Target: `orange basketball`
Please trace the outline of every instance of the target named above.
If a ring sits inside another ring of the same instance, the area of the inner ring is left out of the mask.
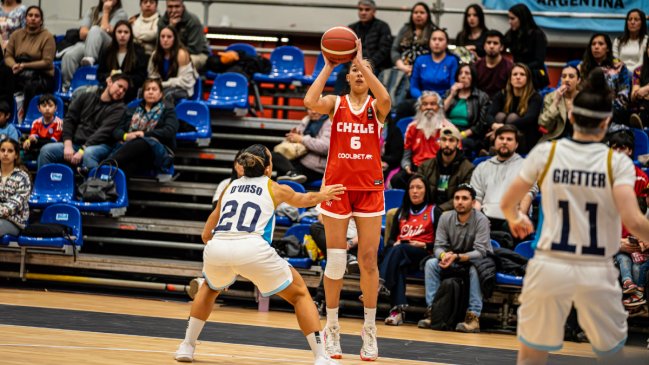
[[[321,50],[324,57],[325,57],[334,63],[346,63],[351,61],[355,56],[357,48],[356,45],[357,36],[353,30],[344,26],[337,26],[326,31],[321,38]]]

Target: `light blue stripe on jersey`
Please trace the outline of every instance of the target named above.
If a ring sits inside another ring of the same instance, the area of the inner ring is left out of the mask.
[[[275,214],[273,211],[273,214],[266,225],[263,232],[262,238],[270,244],[272,243],[275,221]]]
[[[539,241],[541,236],[541,233],[543,225],[544,217],[542,208],[542,204],[540,203],[538,208],[539,214],[536,230],[535,238],[531,245],[532,249],[536,250]]]

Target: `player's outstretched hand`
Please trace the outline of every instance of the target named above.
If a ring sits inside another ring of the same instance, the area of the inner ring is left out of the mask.
[[[528,236],[533,233],[534,229],[533,225],[528,216],[521,213],[519,213],[519,217],[516,221],[508,223],[513,236],[517,238],[522,239]]]
[[[320,193],[324,195],[325,199],[323,199],[324,201],[335,200],[341,200],[339,199],[341,198],[337,196],[343,194],[346,189],[342,184],[336,184],[334,185],[322,186]]]

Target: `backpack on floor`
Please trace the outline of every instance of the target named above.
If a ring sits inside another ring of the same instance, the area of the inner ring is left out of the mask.
[[[434,330],[454,331],[457,324],[463,321],[465,317],[468,304],[468,286],[469,288],[468,269],[465,274],[449,276],[445,278],[444,271],[447,271],[442,269],[442,281],[433,301],[431,308],[431,324],[430,328]]]

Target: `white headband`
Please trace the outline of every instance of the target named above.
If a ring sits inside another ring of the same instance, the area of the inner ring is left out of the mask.
[[[587,109],[575,106],[573,106],[572,111],[572,113],[578,115],[591,118],[604,119],[608,118],[612,116],[612,112],[594,111]]]

